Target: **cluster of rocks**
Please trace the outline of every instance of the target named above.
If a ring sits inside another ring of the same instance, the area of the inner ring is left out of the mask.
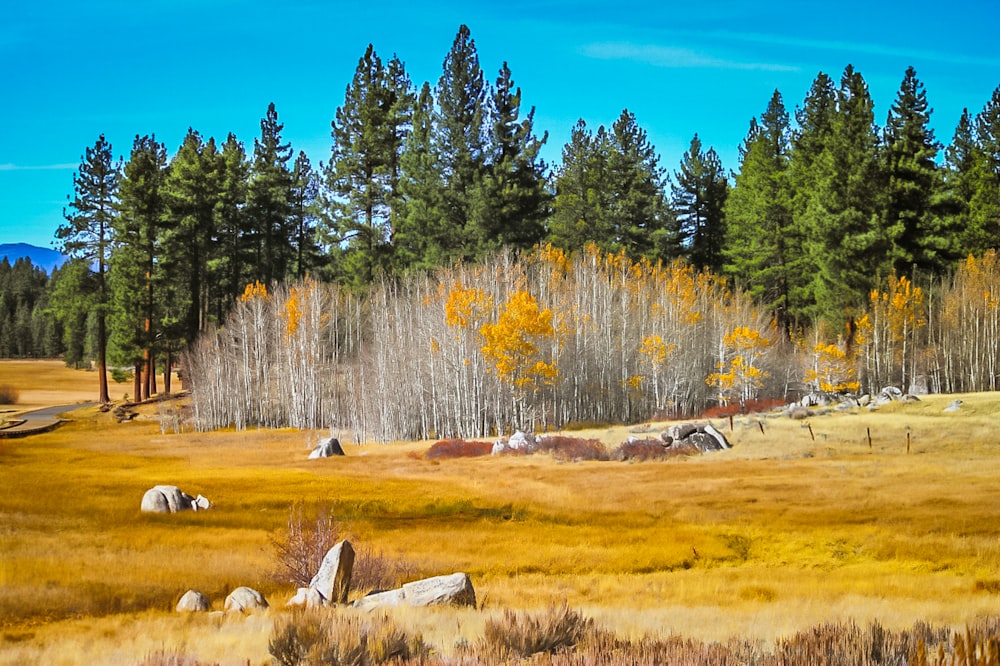
[[[365,611],[402,605],[417,606],[448,605],[476,606],[476,598],[470,577],[463,572],[410,582],[395,590],[374,592],[354,602],[353,606]],[[307,587],[299,588],[286,605],[313,608],[347,604],[355,556],[355,552],[349,541],[340,541],[326,553],[319,569]],[[270,606],[262,594],[248,587],[239,587],[228,596],[224,604],[225,611],[246,613],[266,609]],[[190,590],[182,596],[176,608],[177,612],[206,612],[212,607],[207,597],[196,591]]]
[[[261,593],[249,587],[242,586],[233,590],[226,598],[224,605],[224,612],[239,612],[243,614],[267,609],[270,605]],[[180,599],[176,607],[176,612],[208,612],[211,607],[211,601],[203,594],[194,590],[188,590]]]
[[[859,396],[834,394],[815,391],[805,395],[798,401],[787,406],[784,410],[784,414],[793,419],[805,419],[811,416],[825,415],[831,411],[845,412],[863,408],[873,411],[884,405],[894,402],[911,403],[921,402],[917,395],[910,393],[904,393],[900,388],[893,386],[884,387],[877,395],[866,394]]]
[[[731,445],[723,434],[710,424],[692,424],[686,423],[672,426],[660,434],[660,438],[665,447],[676,448],[693,447],[704,453],[729,449]]]
[[[177,486],[167,485],[158,485],[146,491],[142,499],[140,511],[146,513],[157,513],[164,514],[190,510],[195,511],[208,509],[211,505],[210,501],[200,494],[194,497],[180,490]]]

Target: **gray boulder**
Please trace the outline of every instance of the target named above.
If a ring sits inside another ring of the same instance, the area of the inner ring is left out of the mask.
[[[285,605],[290,607],[295,606],[307,608],[316,608],[324,606],[326,601],[322,594],[315,588],[311,587],[299,587],[296,594]]]
[[[309,587],[314,588],[327,600],[334,603],[345,604],[347,600],[355,555],[354,549],[348,541],[344,540],[339,542],[328,551],[324,557],[319,570],[311,580]]]
[[[247,613],[259,610],[263,610],[269,607],[268,603],[261,593],[251,588],[245,586],[241,586],[232,591],[226,598],[224,608],[226,612],[236,612]]]
[[[406,603],[413,606],[454,605],[476,607],[476,598],[470,577],[464,573],[455,573],[450,575],[439,576],[404,584],[402,588]]]
[[[950,412],[948,413],[956,412],[960,411],[961,406],[964,402],[958,398],[950,403],[944,410],[944,412]]]
[[[403,604],[405,600],[405,595],[402,588],[387,591],[371,593],[354,602],[353,607],[358,609],[367,611],[384,608],[392,608]]]
[[[344,450],[336,437],[328,437],[330,438],[321,439],[316,447],[309,454],[308,459],[316,459],[337,456],[345,456]]]
[[[211,506],[209,500],[201,495],[196,498],[180,490],[177,486],[165,485],[157,485],[147,491],[143,496],[140,508],[141,512],[154,513],[175,513],[179,511],[206,509]]]
[[[671,441],[675,443],[686,438],[695,433],[699,430],[697,425],[686,423],[684,424],[677,424],[670,427],[666,432]]]
[[[361,610],[371,610],[406,605],[419,607],[440,605],[475,606],[477,601],[470,577],[463,572],[420,580],[405,584],[399,589],[370,594],[356,601],[353,606]]]
[[[210,603],[207,597],[199,592],[192,590],[188,590],[180,599],[176,607],[176,612],[207,612],[210,608]]]

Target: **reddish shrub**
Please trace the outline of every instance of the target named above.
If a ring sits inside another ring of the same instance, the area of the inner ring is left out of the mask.
[[[663,441],[656,439],[646,439],[642,440],[632,439],[624,442],[612,451],[611,460],[620,461],[661,459],[680,456],[694,455],[700,452],[696,446],[684,445],[666,446]]]
[[[609,457],[606,447],[599,441],[595,439],[587,439],[557,435],[548,435],[537,439],[538,450],[549,453],[555,459],[565,461],[598,460],[606,461]]]
[[[493,444],[489,442],[470,441],[454,438],[437,441],[424,453],[424,458],[428,460],[434,460],[467,457],[485,456],[491,454]]]

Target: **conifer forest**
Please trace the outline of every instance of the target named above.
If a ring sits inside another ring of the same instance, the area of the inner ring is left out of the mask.
[[[0,262],[0,357],[52,357],[132,374],[126,390],[137,399],[173,389],[155,385],[156,368],[178,367],[200,428],[271,426],[338,429],[354,441],[481,436],[518,428],[635,421],[698,413],[711,406],[797,398],[806,392],[863,393],[894,385],[905,391],[955,392],[997,389],[1000,340],[1000,85],[989,100],[971,100],[947,144],[933,134],[928,94],[913,68],[906,69],[886,117],[877,119],[863,74],[848,64],[838,78],[819,72],[804,98],[789,105],[776,89],[749,124],[736,164],[727,165],[695,134],[678,164],[664,164],[635,115],[625,108],[610,127],[577,122],[557,164],[548,164],[540,153],[547,140],[506,62],[481,65],[472,34],[462,25],[445,56],[438,81],[413,82],[399,56],[385,60],[369,45],[331,118],[330,153],[309,156],[284,141],[279,99],[265,110],[258,137],[206,137],[191,127],[180,146],[164,146],[154,135],[138,136],[121,160],[103,135],[85,149],[72,183],[56,243],[71,260],[49,275],[26,260]],[[112,397],[102,372],[99,399]]]

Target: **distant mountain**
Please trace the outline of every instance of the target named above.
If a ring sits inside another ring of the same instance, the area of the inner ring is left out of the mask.
[[[18,258],[29,258],[34,266],[40,267],[49,274],[55,269],[67,261],[67,257],[55,250],[36,246],[24,243],[15,243],[11,244],[0,244],[0,262],[6,257],[12,266]]]

